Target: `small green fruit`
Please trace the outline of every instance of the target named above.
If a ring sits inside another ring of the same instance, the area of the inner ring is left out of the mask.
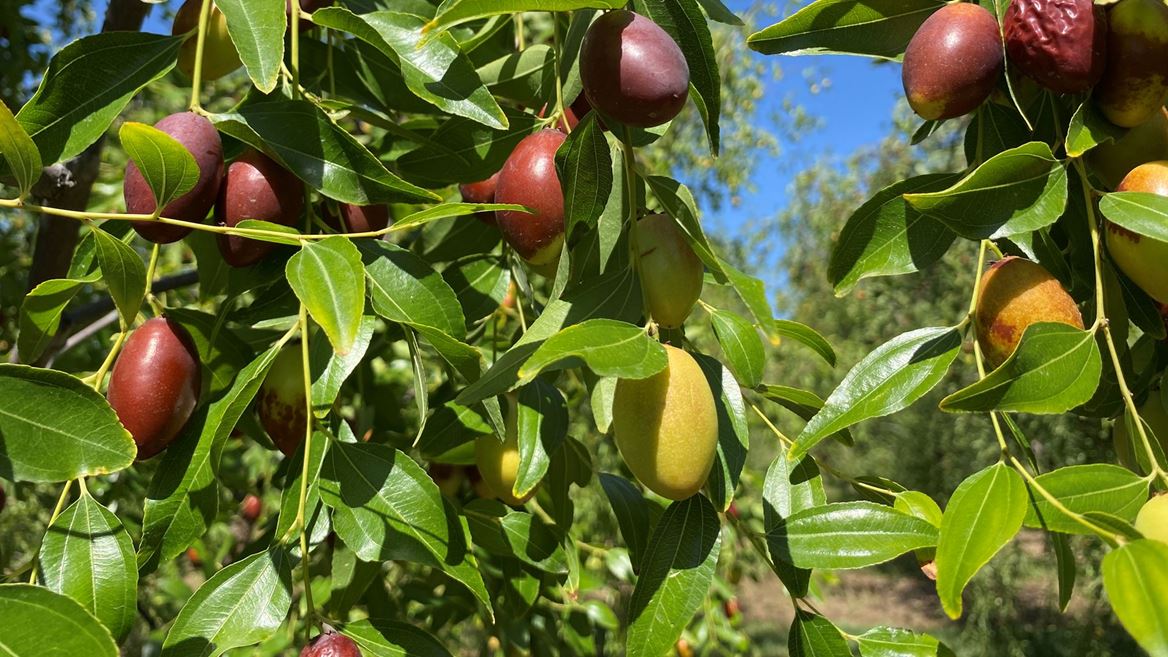
[[[507,504],[514,506],[522,505],[534,495],[538,488],[534,488],[523,497],[518,497],[513,493],[520,463],[517,425],[518,402],[513,396],[509,396],[509,407],[505,421],[506,440],[501,442],[494,436],[483,436],[477,439],[475,449],[476,465],[484,483],[493,496]]]
[[[1168,243],[1142,236],[1108,222],[1106,240],[1109,253],[1120,270],[1148,294],[1160,303],[1168,303]],[[1168,196],[1168,161],[1158,161],[1144,164],[1132,170],[1116,189],[1121,192],[1142,192]]]
[[[690,313],[701,293],[703,284],[703,265],[686,240],[684,235],[671,218],[661,214],[646,216],[638,222],[637,233],[638,248],[640,253],[640,271],[649,313],[658,324],[667,328],[675,328],[681,326]]]
[[[257,403],[261,423],[276,446],[287,456],[293,455],[304,440],[307,427],[306,397],[304,391],[303,366],[301,348],[297,345],[284,348],[276,357],[259,391]]]
[[[615,441],[625,462],[634,475],[650,490],[668,499],[681,500],[689,498],[703,486],[713,465],[718,436],[718,416],[712,391],[702,370],[694,358],[683,350],[665,344],[669,364],[664,370],[646,379],[623,379],[617,382],[613,402],[613,427]]]
[[[204,42],[203,63],[201,74],[203,82],[216,80],[240,68],[242,64],[235,46],[229,35],[226,17],[213,3],[208,20]],[[175,17],[172,30],[172,35],[181,35],[197,29],[203,0],[187,0],[181,7]],[[197,47],[197,37],[193,35],[183,43],[179,52],[178,69],[189,79],[193,79]]]
[[[1084,328],[1082,316],[1076,304],[1057,279],[1035,262],[1015,257],[1008,257],[995,263],[984,275],[975,314],[977,338],[987,360],[993,368],[997,368],[1011,356],[1027,328],[1034,323],[1051,322],[1068,324],[1080,329]]]
[[[1168,543],[1168,495],[1161,494],[1147,501],[1136,516],[1135,526],[1146,538]]]

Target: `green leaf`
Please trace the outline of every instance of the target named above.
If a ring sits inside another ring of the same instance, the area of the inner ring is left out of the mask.
[[[535,115],[515,109],[504,109],[510,127],[505,130],[496,130],[463,117],[451,117],[441,122],[431,131],[411,140],[421,142],[419,147],[404,154],[396,161],[397,169],[409,180],[434,187],[463,182],[486,179],[501,169],[507,158],[519,142],[531,133],[536,123]],[[387,128],[398,125],[388,120],[380,125]]]
[[[288,282],[313,319],[321,326],[338,354],[343,356],[351,351],[361,329],[365,292],[365,274],[360,253],[349,238],[337,236],[305,244],[286,264],[286,273]]]
[[[806,421],[810,421],[823,406],[824,402],[819,396],[812,392],[787,386],[775,385],[763,385],[757,389],[765,398],[782,406]],[[833,435],[845,444],[852,444],[853,440],[850,432],[845,429]]]
[[[1080,514],[1094,511],[1110,513],[1129,522],[1134,521],[1137,513],[1148,497],[1147,482],[1128,469],[1116,465],[1099,463],[1064,467],[1035,477],[1038,484],[1072,512]],[[1027,526],[1044,528],[1049,531],[1076,534],[1091,533],[1085,527],[1054,507],[1044,496],[1035,490],[1030,493],[1033,504],[1028,507],[1024,522]]]
[[[944,4],[933,0],[816,0],[782,21],[751,35],[748,40],[749,47],[764,54],[782,54],[793,55],[833,53],[859,55],[895,60],[900,58],[910,40],[925,19]]]
[[[547,573],[564,574],[568,573],[567,556],[553,528],[529,513],[514,511],[496,500],[477,499],[466,505],[464,511],[476,545],[496,555],[513,558]]]
[[[230,650],[260,643],[270,637],[285,622],[290,608],[292,588],[290,556],[280,548],[272,548],[228,565],[205,582],[185,604],[170,629],[162,646],[161,657],[217,657]]]
[[[698,494],[688,499],[671,504],[657,524],[650,539],[630,604],[630,622],[626,644],[628,657],[656,657],[666,654],[673,646],[702,604],[713,580],[715,567],[721,547],[721,533],[717,513],[706,498]]]
[[[555,94],[554,85],[555,54],[551,46],[543,44],[533,44],[521,51],[507,53],[479,67],[476,73],[494,96],[509,99],[530,107],[538,107]],[[565,98],[571,97],[564,90]]]
[[[0,408],[0,477],[10,481],[48,483],[62,482],[81,477],[113,473],[130,467],[136,455],[136,447],[129,433],[124,428],[104,397],[74,377],[59,371],[0,363],[0,399],[6,400]]]
[[[7,164],[8,169],[16,179],[21,198],[25,196],[39,179],[41,175],[42,162],[40,153],[36,145],[16,119],[7,105],[0,101],[0,153]]]
[[[862,657],[953,657],[952,651],[932,636],[903,629],[887,627],[876,627],[856,638]]]
[[[939,528],[942,522],[943,514],[938,504],[930,497],[923,492],[909,490],[897,493],[893,506],[897,510],[912,516],[922,519]]]
[[[1017,349],[1003,365],[980,381],[945,398],[939,406],[947,411],[982,412],[990,410],[1047,414],[1061,414],[1089,401],[1098,387],[1102,370],[1102,357],[1093,333],[1062,323],[1036,323],[1027,328]]]
[[[613,186],[613,169],[609,145],[600,126],[597,113],[589,112],[577,125],[557,151],[555,158],[558,173],[563,189],[564,203],[565,235],[572,237],[579,226],[589,229],[595,226],[606,206]]]
[[[600,473],[599,480],[616,517],[621,534],[627,548],[634,571],[639,572],[649,542],[652,525],[650,515],[649,504],[645,499],[639,487],[623,477],[606,473]]]
[[[739,381],[745,386],[751,388],[757,387],[761,382],[765,365],[765,352],[755,326],[735,313],[715,309],[710,315],[711,323],[718,341],[730,367]]]
[[[550,462],[550,454],[554,454],[568,435],[569,417],[567,405],[561,392],[551,384],[540,378],[520,388],[517,399],[516,422],[519,462],[512,493],[517,498],[524,498],[539,485],[547,472]]]
[[[38,555],[38,571],[44,586],[53,591],[71,597],[97,618],[119,640],[129,632],[135,619],[138,576],[132,540],[119,519],[84,490],[78,500],[63,511],[48,528]]]
[[[1026,514],[1028,499],[1026,484],[1019,474],[1001,462],[970,476],[960,484],[949,501],[943,516],[935,563],[937,571],[937,591],[945,611],[953,619],[959,618],[962,612],[962,593],[969,581],[1007,543],[1019,532]]]
[[[1113,609],[1125,628],[1151,657],[1168,657],[1168,598],[1163,594],[1168,588],[1168,544],[1152,540],[1138,540],[1130,542],[1107,554],[1102,563],[1103,584]]]
[[[788,654],[792,657],[850,657],[851,653],[841,632],[828,619],[799,608],[796,612],[788,637]]]
[[[406,182],[386,169],[383,163],[345,130],[333,122],[319,107],[303,100],[274,100],[244,105],[234,113],[222,114],[213,117],[218,129],[266,153],[309,185],[323,194],[340,202],[367,205],[397,201],[434,201],[439,199],[433,193]]]
[[[297,236],[301,235],[301,231],[292,226],[287,226],[267,221],[252,219],[245,219],[236,224],[235,228],[263,231],[275,234],[260,234],[250,238],[259,241],[292,246],[301,246],[302,242]]]
[[[779,559],[801,568],[845,569],[861,568],[885,562],[912,550],[935,545],[937,541],[937,529],[928,522],[885,506],[868,502],[850,502],[817,506],[793,513],[767,534],[768,544]]]
[[[426,24],[423,29],[425,33],[447,30],[456,25],[466,22],[497,15],[529,11],[571,11],[590,8],[605,9],[619,9],[625,6],[626,0],[456,0],[444,4],[433,20]]]
[[[827,504],[827,498],[820,472],[813,458],[807,456],[797,463],[792,463],[781,451],[767,470],[763,490],[764,516],[764,528],[767,533],[767,544],[771,566],[791,594],[800,597],[807,595],[810,581],[811,570],[795,568],[781,559],[779,555],[785,548],[782,541],[771,541],[771,532],[777,530],[788,517],[797,512]]]
[[[564,329],[544,342],[523,365],[518,372],[520,384],[531,381],[542,372],[586,366],[599,376],[614,376],[622,378],[643,379],[662,371],[668,365],[665,349],[639,326],[609,319],[591,319]]]
[[[1058,594],[1060,611],[1065,613],[1073,593],[1077,574],[1075,555],[1071,549],[1069,537],[1063,534],[1047,533],[1056,557],[1056,565],[1058,576]]]
[[[912,207],[942,222],[957,234],[970,239],[995,239],[1028,232],[1052,225],[1064,212],[1068,196],[1067,172],[1063,165],[1052,153],[1049,145],[1041,142],[1031,142],[995,155],[962,179],[948,188],[937,192],[904,194],[904,198]]]
[[[364,264],[374,311],[386,319],[416,327],[431,327],[459,340],[466,336],[465,318],[453,290],[427,262],[411,252],[384,241],[363,240],[359,246]]]
[[[324,509],[319,490],[320,474],[325,455],[331,443],[327,434],[318,430],[313,433],[308,458],[307,478],[308,482],[305,494],[304,518],[308,528],[310,548],[326,540],[332,529],[327,510]],[[304,466],[305,450],[301,446],[288,462],[288,471],[291,476],[285,483],[281,496],[279,514],[273,535],[279,539],[286,537],[295,525],[300,512],[300,485],[305,471]],[[300,545],[296,544],[292,549],[292,555],[298,557]]]
[[[1168,241],[1168,198],[1157,194],[1141,192],[1122,192],[1103,195],[1099,203],[1100,211],[1111,223],[1142,236],[1161,241]]]
[[[447,113],[468,118],[489,127],[500,129],[508,128],[508,119],[480,78],[470,59],[460,51],[458,42],[450,34],[435,34],[424,37],[422,29],[426,19],[405,12],[381,11],[357,15],[340,7],[320,9],[312,14],[313,23],[347,32],[368,43],[399,62],[405,83],[415,95]]]
[[[357,643],[366,657],[451,657],[451,653],[432,635],[414,626],[393,620],[374,617],[337,625],[337,630]]]
[[[364,316],[360,318],[359,327],[351,349],[345,354],[337,354],[328,343],[320,340],[313,341],[310,346],[310,368],[314,377],[312,381],[312,401],[315,416],[323,418],[328,414],[339,395],[342,384],[353,373],[363,360],[371,342],[379,320],[372,316]]]
[[[119,138],[130,159],[137,165],[152,193],[156,202],[156,215],[173,200],[182,196],[195,187],[200,175],[198,165],[192,153],[175,138],[156,128],[138,122],[125,122],[119,130]]]
[[[467,321],[472,324],[495,313],[505,301],[508,295],[512,280],[510,270],[502,259],[490,254],[475,256],[452,263],[443,270],[442,275],[454,292],[462,308]]]
[[[956,174],[929,174],[897,182],[879,191],[849,217],[834,246],[827,273],[837,295],[847,295],[862,279],[879,276],[892,276],[915,272],[936,262],[946,253],[957,236],[943,224],[913,208],[902,198],[905,194],[943,190],[957,180]]]
[[[81,289],[101,279],[97,272],[84,279],[52,279],[40,283],[23,298],[20,313],[20,328],[17,341],[17,346],[22,362],[33,363],[39,359],[58,332],[65,308]]]
[[[278,0],[216,0],[216,5],[225,16],[230,37],[252,81],[261,92],[267,94],[275,90],[284,56],[284,37],[288,24],[285,8]]]
[[[828,341],[814,329],[798,322],[782,319],[776,319],[773,324],[775,336],[792,339],[810,349],[833,368],[836,364],[836,353]]]
[[[736,26],[740,26],[744,25],[743,21],[721,2],[721,0],[698,0],[706,12],[710,19],[727,25]]]
[[[469,551],[461,524],[445,506],[437,486],[420,466],[403,453],[386,445],[333,443],[326,456],[319,485],[322,499],[333,511],[333,527],[339,537],[364,561],[409,560],[439,568],[468,588],[483,605],[490,609],[489,597],[473,556]]]
[[[122,323],[125,327],[131,326],[139,311],[146,292],[146,268],[141,258],[133,248],[99,228],[95,228],[91,231],[94,236],[98,260],[102,274],[121,317]]]
[[[172,37],[133,31],[111,31],[81,38],[64,47],[52,59],[35,95],[15,116],[38,147],[43,162],[51,163],[68,159],[78,154],[101,137],[131,99],[146,85],[162,77],[175,65],[183,37]]]
[[[746,461],[749,445],[749,430],[742,392],[732,373],[717,360],[704,354],[694,352],[693,356],[703,371],[714,397],[718,423],[718,441],[715,458],[715,462],[706,485],[712,502],[719,511],[726,511],[731,506]]]
[[[465,216],[485,212],[512,210],[526,212],[527,208],[521,205],[513,204],[501,204],[443,203],[443,204],[412,213],[395,222],[391,227],[395,231],[416,228],[440,219]]]
[[[1126,132],[1106,119],[1091,99],[1087,99],[1081,104],[1072,117],[1068,130],[1066,140],[1066,150],[1069,157],[1079,158],[1098,145],[1109,142],[1117,142]]]
[[[791,450],[791,458],[797,459],[825,438],[847,427],[869,418],[885,416],[905,408],[928,392],[942,379],[961,348],[961,334],[953,328],[924,328],[905,333],[882,345],[869,354],[848,373],[826,402],[823,408],[806,426]]]
[[[0,647],[9,657],[43,657],[48,649],[62,655],[84,655],[88,657],[118,657],[118,648],[108,630],[82,606],[72,599],[44,588],[25,584],[2,584],[0,588],[0,618],[4,618],[4,632],[0,639]]]

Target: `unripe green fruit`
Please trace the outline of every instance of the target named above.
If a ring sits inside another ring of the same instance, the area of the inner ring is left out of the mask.
[[[1126,417],[1120,417],[1113,426],[1113,441],[1119,463],[1133,470],[1139,470],[1138,463],[1147,461],[1145,451],[1138,438],[1138,434],[1132,436],[1128,429],[1128,421]],[[1144,420],[1163,450],[1168,454],[1168,409],[1165,408],[1159,391],[1153,391],[1139,409],[1139,415]]]
[[[1134,127],[1145,122],[1161,109],[1168,95],[1168,6],[1161,0],[1121,0],[1109,11],[1107,61],[1104,74],[1092,95],[1104,115],[1113,123],[1122,127]]]
[[[293,455],[304,440],[307,427],[307,413],[301,349],[298,344],[285,348],[279,353],[268,372],[258,394],[257,406],[261,423],[275,445],[287,456]]]
[[[203,82],[212,81],[231,73],[242,66],[237,50],[229,35],[226,18],[216,5],[212,4],[206,30],[201,74]],[[172,30],[173,35],[185,34],[198,28],[202,0],[187,0],[181,7],[175,17]],[[197,37],[193,35],[182,44],[179,54],[178,68],[189,79],[193,79],[197,49]]]
[[[1142,236],[1108,222],[1106,241],[1111,258],[1123,273],[1154,299],[1162,303],[1168,303],[1168,243]],[[1117,192],[1142,192],[1168,196],[1168,161],[1158,161],[1141,165],[1130,172],[1119,185]]]
[[[1027,328],[1032,324],[1047,322],[1065,323],[1080,329],[1084,328],[1082,316],[1076,304],[1057,279],[1035,262],[1015,257],[1008,257],[995,263],[984,275],[975,313],[975,321],[978,341],[988,362],[995,368],[1005,362],[1014,351]]]
[[[945,6],[933,13],[915,33],[904,54],[902,73],[903,86],[910,106],[921,117],[930,120],[948,119],[966,114],[976,109],[990,96],[1004,68],[1002,39],[996,17],[978,4],[957,3]]]
[[[718,435],[718,416],[712,391],[701,368],[693,357],[681,349],[664,344],[669,363],[664,370],[646,379],[620,379],[615,390],[612,410],[614,438],[625,463],[641,483],[657,494],[672,500],[688,499],[703,486],[713,465]]]
[[[1147,501],[1136,516],[1135,526],[1146,538],[1159,541],[1168,544],[1168,495],[1161,494]]]
[[[514,486],[517,478],[520,462],[517,425],[518,415],[518,403],[513,397],[509,397],[509,407],[505,421],[506,440],[500,442],[494,435],[477,438],[475,449],[476,465],[486,487],[495,497],[507,504],[514,506],[522,505],[534,495],[538,488],[533,488],[526,496],[518,497],[514,494]]]
[[[674,328],[681,326],[690,313],[701,293],[703,284],[703,265],[686,240],[684,235],[673,220],[665,214],[648,215],[640,220],[637,227],[637,242],[640,255],[640,272],[649,314],[660,326]]]
[[[1149,120],[1130,130],[1117,141],[1103,143],[1087,153],[1087,161],[1095,175],[1109,189],[1115,189],[1130,172],[1141,164],[1161,160],[1168,160],[1168,111],[1161,108]]]

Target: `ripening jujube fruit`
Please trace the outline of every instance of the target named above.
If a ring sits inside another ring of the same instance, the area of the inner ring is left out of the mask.
[[[1168,243],[1131,232],[1111,222],[1106,222],[1106,242],[1111,258],[1122,272],[1159,303],[1168,303]],[[1115,191],[1122,192],[1141,192],[1168,196],[1168,160],[1147,163],[1133,169],[1121,182]]]
[[[1100,80],[1105,66],[1107,38],[1107,22],[1105,8],[1094,5],[1093,0],[1011,0],[1004,16],[1003,27],[1006,54],[1012,70],[1025,74],[1049,90],[1059,93],[1079,93],[1087,91]]]
[[[362,653],[356,643],[351,639],[334,631],[328,631],[312,639],[300,652],[300,657],[362,657]]]
[[[388,208],[385,204],[364,206],[348,203],[338,203],[337,208],[339,217],[326,205],[321,213],[324,220],[328,225],[339,232],[352,233],[358,233],[378,231],[388,227],[390,218]]]
[[[1168,6],[1161,0],[1121,0],[1110,9],[1109,16],[1106,65],[1103,76],[1092,94],[1099,108],[1111,122],[1122,127],[1134,127],[1143,123],[1160,111],[1168,95]]]
[[[637,242],[639,254],[641,282],[650,316],[660,325],[667,328],[676,328],[683,324],[700,296],[703,284],[703,265],[674,221],[668,215],[656,214],[643,217],[637,224]]]
[[[1096,176],[1109,189],[1115,189],[1131,171],[1141,164],[1161,160],[1168,160],[1168,111],[1161,107],[1149,120],[1129,130],[1117,141],[1101,143],[1087,153],[1087,160]]]
[[[1133,470],[1140,470],[1137,464],[1148,462],[1147,455],[1137,432],[1129,432],[1127,416],[1118,418],[1113,427],[1113,441],[1119,463]],[[1146,430],[1150,429],[1149,439],[1158,441],[1160,448],[1168,454],[1168,411],[1158,390],[1154,390],[1138,409],[1140,418],[1146,423]]]
[[[287,226],[293,226],[300,217],[304,207],[304,186],[298,178],[262,153],[250,148],[227,167],[215,210],[215,218],[219,224],[231,227],[246,219],[261,220]],[[264,258],[273,248],[272,243],[248,238],[219,234],[218,239],[219,249],[225,261],[233,267],[249,266]]]
[[[301,349],[299,345],[291,345],[283,349],[277,356],[267,374],[257,396],[257,408],[261,424],[275,445],[287,456],[292,456],[304,441],[308,421]]]
[[[484,180],[459,185],[459,190],[462,200],[467,203],[483,204],[494,203],[496,194],[497,183],[499,176],[499,171]],[[485,223],[493,226],[497,224],[495,212],[477,212],[474,216]]]
[[[1145,503],[1138,513],[1135,522],[1136,529],[1147,538],[1168,544],[1168,494],[1161,494],[1152,498]]]
[[[229,35],[226,17],[216,5],[212,4],[204,39],[203,65],[201,70],[202,82],[212,81],[231,73],[242,66],[237,50]],[[175,17],[172,30],[173,35],[184,34],[197,29],[201,10],[202,0],[187,0],[180,8]],[[189,79],[193,78],[197,48],[197,36],[193,35],[181,45],[178,60],[178,69]]]
[[[627,10],[614,10],[603,14],[592,23],[584,37],[579,58],[581,81],[590,106],[603,114],[630,126],[651,127],[663,124],[674,118],[684,106],[688,95],[690,73],[684,54],[670,35],[650,19]]]
[[[908,45],[903,58],[902,77],[905,94],[912,109],[924,119],[937,120],[952,118],[966,114],[976,109],[989,97],[1004,68],[1002,41],[997,21],[989,11],[978,5],[964,2],[944,6],[931,15],[919,28]]]
[[[664,345],[669,362],[664,370],[646,379],[620,379],[616,386],[613,400],[612,421],[615,442],[628,468],[642,484],[662,497],[674,500],[688,499],[705,484],[714,461],[718,432],[718,416],[712,391],[702,369],[689,353],[669,345]]]
[[[249,522],[254,523],[259,517],[262,512],[262,502],[259,497],[253,494],[247,494],[241,503],[240,508],[241,516]]]
[[[149,319],[131,334],[113,368],[107,392],[108,401],[121,422],[133,437],[138,447],[138,459],[147,459],[161,452],[177,437],[197,406],[201,389],[201,367],[197,350],[189,332],[178,323],[163,317]]]
[[[524,260],[533,265],[547,265],[558,260],[563,243],[565,227],[562,189],[555,164],[555,154],[566,138],[565,133],[552,129],[544,129],[526,137],[517,145],[498,174],[495,195],[496,203],[524,205],[532,209],[533,213],[518,211],[496,211],[497,224],[505,240]]]
[[[160,213],[164,217],[192,222],[202,222],[216,202],[224,170],[223,150],[219,133],[207,118],[192,112],[180,112],[164,118],[153,126],[177,140],[193,155],[199,171],[199,177],[194,187],[185,194],[171,201]],[[127,165],[124,177],[123,192],[126,209],[129,214],[153,214],[157,208],[157,201],[137,165],[131,160]],[[194,229],[152,221],[133,222],[134,229],[144,238],[152,242],[164,244],[174,242],[188,235]]]
[[[476,441],[475,450],[476,466],[483,482],[492,495],[507,504],[517,506],[525,503],[536,493],[538,485],[522,497],[517,497],[514,493],[520,462],[518,442],[518,404],[514,396],[508,396],[508,409],[505,419],[505,441],[499,441],[495,435],[480,436]]]
[[[1080,329],[1084,328],[1081,312],[1060,282],[1039,264],[1018,257],[1007,257],[993,264],[984,274],[975,313],[977,338],[986,359],[993,368],[997,368],[1011,356],[1027,328],[1034,323],[1054,322],[1068,324]]]

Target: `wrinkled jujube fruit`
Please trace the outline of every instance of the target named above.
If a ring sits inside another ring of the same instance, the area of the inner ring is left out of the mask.
[[[547,265],[558,260],[563,242],[565,226],[562,188],[555,165],[555,153],[566,138],[565,133],[552,129],[545,129],[522,139],[508,158],[498,176],[495,195],[496,203],[525,205],[535,211],[531,214],[520,211],[496,211],[496,220],[505,240],[524,260],[533,265]]]
[[[1137,514],[1135,526],[1146,538],[1159,541],[1168,544],[1168,495],[1160,494],[1147,501]]]
[[[705,484],[714,461],[718,431],[718,416],[712,391],[702,369],[691,355],[680,349],[664,344],[669,363],[664,370],[646,379],[620,379],[616,386],[613,400],[612,421],[615,441],[626,464],[639,481],[655,493],[672,500],[687,499]]]
[[[640,220],[637,227],[637,243],[639,252],[641,282],[650,316],[661,326],[675,329],[683,324],[700,296],[703,284],[703,265],[674,221],[667,215],[657,214],[647,216]]]
[[[347,637],[334,631],[329,631],[316,637],[301,650],[300,657],[363,657],[357,644]]]
[[[277,356],[266,376],[257,396],[257,408],[262,425],[275,445],[287,456],[292,456],[304,441],[308,418],[306,408],[301,349],[296,345],[284,348]]]
[[[495,202],[497,183],[500,174],[497,172],[490,177],[481,181],[459,185],[459,192],[464,202],[482,204]],[[485,223],[493,226],[497,224],[496,212],[477,212],[474,216]]]
[[[1122,127],[1135,127],[1147,121],[1162,109],[1168,94],[1168,6],[1161,0],[1122,0],[1112,7],[1108,15],[1108,33],[1106,65],[1103,76],[1092,94],[1099,108],[1111,122]]]
[[[177,140],[193,155],[199,170],[199,179],[190,191],[169,203],[160,214],[165,217],[193,222],[202,222],[216,202],[224,171],[223,148],[218,132],[208,119],[192,112],[180,112],[164,118],[153,126]],[[157,209],[157,201],[137,165],[131,160],[127,165],[124,177],[123,195],[127,212],[133,214],[152,214]],[[166,244],[182,239],[193,229],[151,221],[133,222],[134,229],[144,238],[152,242]]]
[[[1109,189],[1115,189],[1128,174],[1139,165],[1160,160],[1168,160],[1168,110],[1161,108],[1149,120],[1130,130],[1117,141],[1100,144],[1088,152],[1087,160],[1096,176]]]
[[[213,81],[234,71],[242,66],[237,50],[229,35],[226,18],[219,8],[212,4],[206,30],[201,74],[203,82]],[[184,34],[197,29],[203,0],[187,0],[180,8],[175,17],[172,29],[172,35]],[[178,68],[188,79],[193,78],[197,48],[197,37],[193,35],[181,45],[178,60]]]
[[[248,521],[254,523],[259,517],[262,511],[262,502],[259,497],[253,494],[247,494],[241,503],[240,508],[241,516]]]
[[[1112,259],[1121,271],[1149,295],[1161,303],[1168,303],[1168,243],[1134,233],[1111,222],[1106,222],[1106,243]],[[1115,191],[1124,192],[1142,192],[1168,196],[1168,161],[1158,161],[1140,165],[1131,171],[1121,182]]]
[[[323,206],[322,217],[328,225],[339,232],[358,233],[377,231],[386,228],[389,224],[389,210],[385,204],[364,206],[346,203],[338,203],[339,217],[330,210],[327,206]]]
[[[580,77],[588,103],[603,114],[630,126],[653,127],[669,122],[681,111],[687,99],[690,74],[684,54],[670,35],[650,19],[630,11],[617,10],[605,13],[592,23],[585,35],[580,52]]]
[[[1113,427],[1113,442],[1118,462],[1133,471],[1146,470],[1138,464],[1148,463],[1146,452],[1139,438],[1138,432],[1130,432],[1128,426],[1128,416],[1118,418]],[[1165,408],[1159,391],[1153,391],[1139,408],[1139,415],[1146,424],[1146,430],[1150,430],[1149,439],[1157,440],[1162,450],[1168,453],[1168,409]]]
[[[1097,6],[1090,0],[1011,0],[1004,17],[1003,26],[1006,53],[1013,70],[1023,73],[1050,90],[1060,93],[1079,93],[1087,91],[1100,80],[1104,69],[1107,39],[1106,14],[1104,8]]]
[[[138,459],[148,459],[162,451],[177,437],[197,406],[201,389],[201,367],[196,347],[188,331],[178,323],[163,317],[148,320],[131,334],[113,368],[107,392],[108,401],[121,422],[133,437],[138,447]]]
[[[964,2],[944,6],[931,15],[919,28],[908,45],[903,58],[902,79],[906,96],[912,109],[924,119],[937,120],[952,118],[969,113],[981,105],[990,95],[1004,67],[1001,37],[997,21],[989,11],[978,5]]]
[[[525,504],[537,491],[538,485],[521,498],[514,495],[514,486],[517,480],[519,464],[518,431],[518,403],[514,396],[508,396],[508,408],[505,420],[505,440],[501,442],[493,435],[479,437],[476,441],[475,450],[476,466],[484,484],[493,496],[507,504],[515,506]]]
[[[1032,324],[1048,322],[1064,323],[1083,330],[1084,326],[1080,310],[1059,281],[1041,266],[1031,261],[1015,257],[1007,257],[993,264],[984,275],[975,313],[977,338],[986,359],[993,368],[997,368],[1012,355],[1027,328]]]
[[[227,167],[215,210],[216,221],[221,225],[233,227],[246,219],[261,220],[288,226],[294,225],[300,217],[304,206],[304,187],[300,180],[262,153],[249,149]],[[219,250],[227,263],[235,267],[251,266],[264,257],[274,248],[272,243],[236,236],[218,235]]]

